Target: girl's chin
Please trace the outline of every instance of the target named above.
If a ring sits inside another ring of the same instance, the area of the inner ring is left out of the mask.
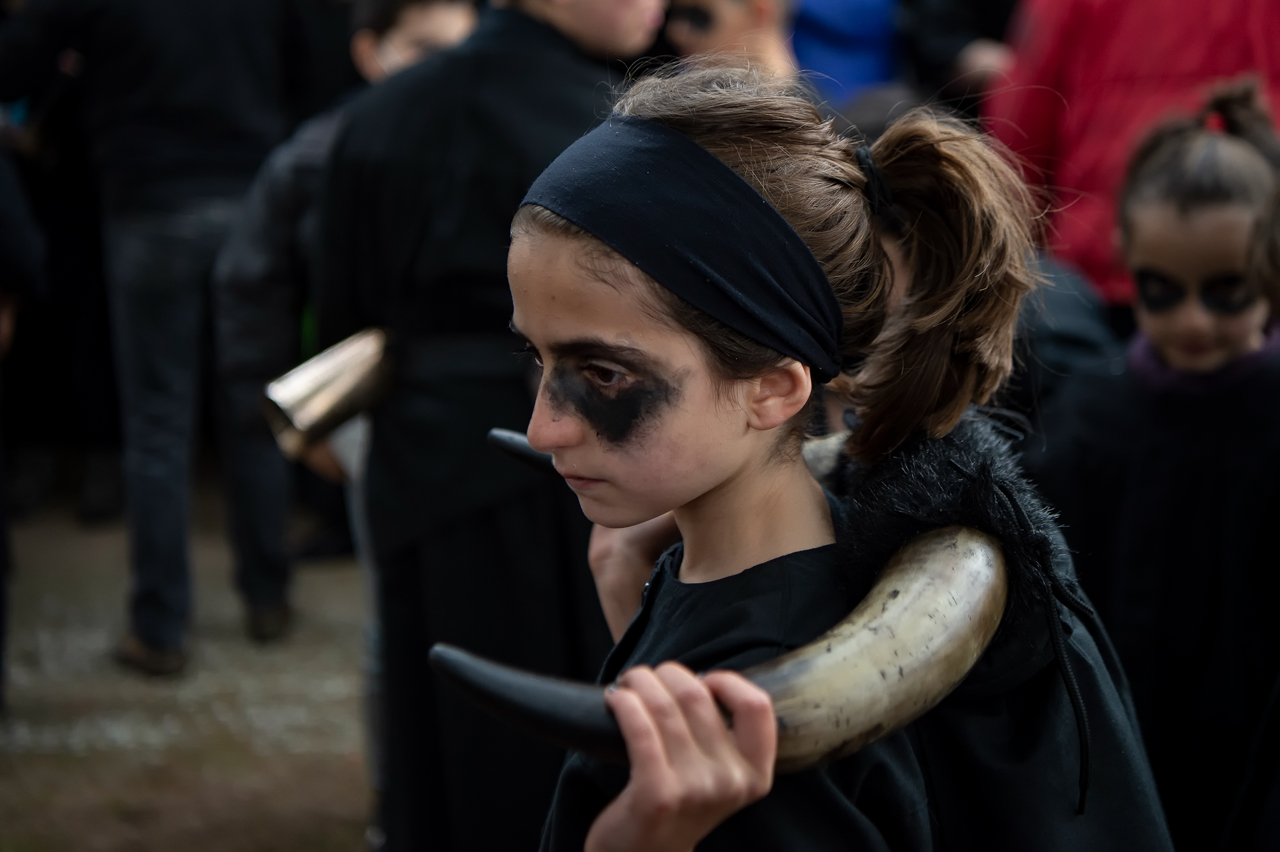
[[[1182,372],[1203,374],[1215,372],[1225,366],[1232,359],[1215,350],[1207,352],[1170,352],[1166,354],[1164,359],[1169,366]]]
[[[593,523],[605,528],[616,529],[632,527],[665,513],[661,511],[653,512],[626,506],[608,505],[590,497],[579,494],[580,506],[585,516]]]

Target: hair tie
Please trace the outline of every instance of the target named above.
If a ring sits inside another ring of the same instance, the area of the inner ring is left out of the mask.
[[[884,219],[892,219],[890,211],[894,202],[892,193],[886,176],[874,160],[870,147],[865,145],[856,149],[855,156],[860,167],[864,174],[866,181],[863,191],[869,203],[873,216]]]
[[[1205,114],[1202,124],[1205,130],[1210,133],[1221,134],[1225,133],[1226,129],[1226,123],[1224,117],[1219,111],[1213,110]]]

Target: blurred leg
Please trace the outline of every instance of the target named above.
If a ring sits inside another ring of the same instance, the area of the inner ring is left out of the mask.
[[[261,407],[261,388],[249,383],[221,380],[217,396],[219,437],[224,490],[236,563],[236,585],[250,609],[266,610],[285,606],[291,572],[286,546],[286,534],[291,492],[289,468],[267,426]]]
[[[198,400],[204,307],[208,273],[234,209],[233,201],[195,201],[176,212],[133,212],[107,216],[105,231],[107,270],[125,447],[124,466],[134,585],[130,605],[132,630],[137,637],[154,649],[181,648],[192,608],[187,546],[190,467]]]

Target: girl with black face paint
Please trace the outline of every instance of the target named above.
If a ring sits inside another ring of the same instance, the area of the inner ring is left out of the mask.
[[[803,93],[739,70],[718,67],[641,81],[621,99],[607,123],[571,147],[535,183],[514,223],[508,269],[514,307],[512,324],[544,371],[527,436],[535,448],[549,453],[588,517],[603,528],[634,527],[671,513],[683,540],[659,558],[642,599],[600,674],[629,751],[629,770],[574,753],[565,765],[541,846],[545,850],[891,849],[1006,850],[1169,849],[1167,835],[1128,705],[1124,678],[1075,583],[1055,526],[1011,461],[1002,438],[970,407],[987,399],[1009,372],[1018,303],[1032,287],[1030,201],[1013,168],[967,126],[919,113],[898,122],[872,146],[860,148],[832,131]],[[998,537],[1008,565],[1010,596],[999,633],[960,688],[917,721],[846,758],[816,769],[773,777],[776,729],[767,695],[731,672],[808,643],[854,609],[891,555],[916,534],[952,524],[972,526]],[[830,494],[813,479],[798,452],[816,384],[829,382],[858,415]]]
[[[1280,299],[1280,277],[1249,260],[1267,235],[1258,222],[1275,188],[1280,146],[1252,85],[1244,83],[1213,96],[1199,116],[1159,128],[1136,150],[1121,197],[1119,242],[1136,286],[1138,335],[1125,358],[1073,378],[1043,416],[1043,439],[1032,441],[1027,466],[1060,516],[1084,586],[1100,610],[1133,682],[1135,703],[1176,846],[1187,849],[1216,849],[1248,762],[1251,738],[1280,667],[1280,646],[1273,640],[1270,601],[1280,588],[1268,534],[1280,504],[1280,339],[1270,323]]]

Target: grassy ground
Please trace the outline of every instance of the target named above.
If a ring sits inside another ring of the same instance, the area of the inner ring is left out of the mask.
[[[112,851],[243,852],[359,850],[370,798],[362,758],[360,659],[365,606],[362,578],[350,560],[310,567],[299,573],[295,596],[299,617],[296,631],[282,647],[257,648],[244,639],[241,608],[231,587],[231,562],[213,489],[201,489],[192,541],[197,606],[189,674],[172,681],[142,679],[117,669],[107,656],[124,626],[127,542],[122,526],[93,531],[80,530],[66,506],[47,511],[13,528],[16,569],[11,588],[9,716],[0,722],[0,852]]]

